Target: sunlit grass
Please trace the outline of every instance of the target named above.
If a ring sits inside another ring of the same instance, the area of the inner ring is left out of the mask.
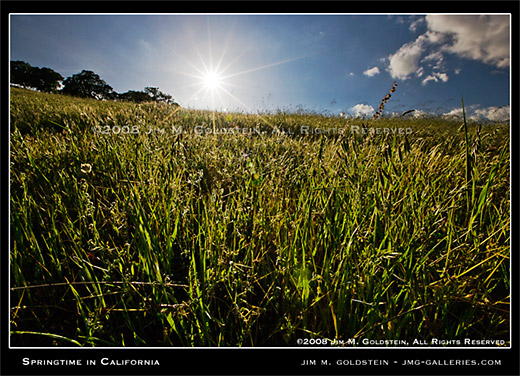
[[[136,104],[93,101],[12,89],[10,134],[11,222],[11,344],[17,346],[296,346],[297,337],[377,339],[509,339],[509,257],[510,253],[509,126],[485,124],[477,134],[477,125],[438,119],[381,118],[370,122],[370,127],[413,129],[410,135],[352,134],[300,135],[300,125],[324,128],[362,127],[362,120],[307,114],[274,113],[261,116],[177,109],[163,104]],[[236,132],[228,135],[196,134],[194,128],[256,128],[265,134]],[[137,134],[95,134],[92,127],[106,127],[140,127]],[[273,127],[288,131],[284,134],[272,131]]]

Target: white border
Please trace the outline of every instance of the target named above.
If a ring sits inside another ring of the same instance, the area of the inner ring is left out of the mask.
[[[341,350],[393,350],[397,349],[414,350],[496,350],[508,350],[512,349],[513,330],[512,326],[513,316],[513,292],[514,286],[512,282],[512,243],[511,234],[512,222],[511,215],[513,198],[511,194],[511,167],[510,170],[510,228],[510,250],[509,254],[510,266],[510,289],[509,320],[510,324],[509,331],[509,347],[497,347],[456,347],[426,346],[416,347],[412,346],[404,347],[330,347],[322,346],[260,347],[166,347],[140,347],[136,346],[130,347],[76,347],[69,346],[47,347],[11,347],[10,338],[11,298],[10,260],[11,246],[10,227],[11,212],[10,199],[10,185],[8,196],[9,229],[8,234],[9,245],[8,262],[9,267],[8,274],[8,325],[9,331],[8,348],[12,350],[50,349],[59,350],[65,349],[82,350],[116,350],[120,349],[131,350],[152,350],[157,349],[164,350],[181,349],[210,350],[226,350],[230,349],[253,350],[275,349],[286,350],[314,350],[318,349]],[[8,55],[10,63],[11,49],[11,16],[155,16],[279,16],[354,16],[358,15],[371,16],[407,16],[416,15],[420,16],[429,15],[509,15],[509,51],[510,55],[509,76],[509,104],[511,109],[512,89],[512,69],[513,65],[512,42],[512,13],[9,13],[8,25],[9,29]],[[510,149],[510,166],[512,165],[511,148],[511,143],[513,116],[514,111],[510,111],[510,139],[509,143]],[[8,108],[10,108],[10,65],[8,62],[9,85]],[[10,180],[10,130],[9,133],[9,156],[8,160],[9,166],[9,182]],[[9,112],[9,130],[11,125],[10,110]]]

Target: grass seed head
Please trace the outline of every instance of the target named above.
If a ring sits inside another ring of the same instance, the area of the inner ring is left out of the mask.
[[[383,97],[378,108],[378,109],[373,116],[374,119],[378,119],[382,113],[384,109],[384,105],[388,102],[391,97],[391,93],[394,93],[398,84],[396,83],[398,82],[394,82],[391,88],[387,94]]]

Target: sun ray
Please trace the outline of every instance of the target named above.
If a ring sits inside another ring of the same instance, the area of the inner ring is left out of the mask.
[[[200,83],[198,82],[194,82],[196,83],[187,84],[187,85],[180,86],[173,88],[176,90],[187,89],[200,86]],[[201,79],[201,76],[196,76],[196,78]]]
[[[208,47],[209,59],[210,71],[213,71],[212,49],[211,33],[209,16],[207,16],[206,19],[207,23],[208,41]]]
[[[222,77],[222,79],[225,79],[253,72],[262,70],[276,66],[303,59],[310,56],[316,55],[316,53],[310,53],[312,54],[308,54],[301,56],[287,59],[257,67],[249,69],[239,72],[227,75]]]
[[[204,87],[202,87],[200,88],[185,101],[188,102],[195,98],[198,94],[204,90]]]
[[[224,69],[220,70],[220,67],[226,54],[228,50],[231,39],[232,36],[236,25],[236,19],[234,19],[233,24],[232,24],[227,36],[225,44],[223,49],[216,67],[215,68],[216,71],[219,71],[223,73],[226,69]]]
[[[184,72],[176,72],[179,74],[187,76],[194,78],[201,79],[203,78],[205,73],[203,72],[202,71],[200,75],[192,74],[194,73]]]
[[[223,73],[227,71],[231,66],[241,58],[244,54],[250,50],[256,45],[257,41],[254,41],[248,45],[247,48],[243,49],[242,52],[237,55],[225,68],[221,69],[222,74]]]
[[[221,101],[219,102],[223,104],[223,101],[220,91],[217,91],[216,94],[217,95],[219,100]]]
[[[241,104],[246,108],[250,110],[252,110],[249,106],[242,101],[227,90],[223,88],[221,88],[224,92]],[[256,113],[255,115],[258,117],[273,129],[275,129],[275,126],[272,124],[260,114]]]
[[[203,72],[209,70],[197,46],[197,45],[190,35],[190,38],[195,51],[202,65],[203,69],[203,70],[198,69],[196,70],[202,74],[204,74]]]
[[[236,62],[247,52],[253,47],[256,42],[254,43],[253,43],[246,48],[231,61],[226,67],[221,70],[222,73],[226,72],[232,65]]]
[[[202,70],[183,56],[183,55],[176,51],[172,48],[162,41],[159,42],[165,47],[167,47],[168,51],[172,53],[177,57],[181,59],[181,60],[192,68],[200,74],[203,75],[204,73],[204,71]],[[185,73],[177,72],[178,73],[184,74]]]

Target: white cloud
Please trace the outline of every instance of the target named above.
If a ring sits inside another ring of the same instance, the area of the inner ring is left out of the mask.
[[[484,121],[505,122],[509,121],[510,117],[510,105],[500,106],[494,106],[478,109],[479,105],[472,105],[465,109],[466,113],[466,117],[468,120],[479,121]],[[443,117],[448,118],[463,118],[463,112],[462,108],[455,108],[450,111],[442,114]]]
[[[429,30],[424,34],[422,35],[426,36],[431,43],[440,43],[445,41],[446,39],[446,35],[442,33],[435,31]]]
[[[442,117],[448,118],[453,117],[462,118],[463,116],[463,112],[462,108],[455,108],[450,111],[446,113],[442,114]]]
[[[372,67],[374,68],[367,69],[367,70],[363,72],[363,74],[369,77],[372,77],[380,73],[380,71],[378,67]]]
[[[509,16],[501,15],[483,15],[479,16],[469,15],[427,15],[426,20],[429,30],[451,36],[453,39],[452,43],[442,47],[442,50],[453,53],[465,58],[476,60],[502,68],[509,67],[510,60],[509,51],[510,40],[509,39]]]
[[[409,29],[410,30],[414,32],[416,31],[418,27],[424,23],[424,18],[419,18],[410,24]]]
[[[446,82],[447,82],[449,78],[447,74],[445,73],[437,73],[435,74],[441,81]]]
[[[375,112],[374,108],[372,106],[364,104],[357,104],[349,109],[349,111],[353,113],[356,117],[367,115],[369,115]]]
[[[438,79],[435,77],[431,75],[428,76],[422,80],[422,84],[423,86],[427,84],[427,83],[431,81],[438,82]]]
[[[446,82],[448,77],[445,71],[444,62],[446,53],[451,53],[461,57],[480,61],[501,68],[509,67],[509,16],[489,15],[484,16],[470,15],[459,16],[455,15],[429,15],[425,18],[428,31],[418,37],[413,41],[404,44],[394,53],[388,56],[385,60],[388,65],[387,70],[394,79],[406,80],[414,75],[420,77],[424,75],[426,69],[438,71],[429,73],[423,80],[423,85],[430,81],[440,82]],[[419,25],[418,20],[413,22],[410,26],[415,28]]]
[[[396,23],[399,24],[404,24],[405,22],[404,18],[401,16],[397,16],[396,19]]]
[[[461,71],[461,69],[460,68],[456,68],[454,71],[454,72],[457,76]]]
[[[509,121],[510,117],[510,105],[495,107],[490,107],[482,109],[478,109],[474,112],[478,117],[482,117],[490,121],[505,122]]]
[[[422,62],[428,62],[428,66],[432,67],[434,69],[438,70],[443,69],[444,65],[444,57],[443,55],[440,51],[436,51],[431,53],[422,59]]]
[[[353,77],[354,75],[353,71],[352,73],[351,71],[349,74],[350,77]]]
[[[388,57],[389,65],[388,70],[393,78],[404,80],[409,78],[413,74],[419,72],[421,58],[430,46],[443,40],[443,36],[438,33],[426,32],[428,33],[423,34],[416,38],[416,40],[405,44],[397,51]],[[434,56],[426,56],[432,58]]]
[[[422,61],[442,61],[443,59],[442,53],[440,51],[436,51],[431,53],[422,59]]]
[[[421,110],[415,110],[412,114],[413,117],[416,118],[420,118],[427,117],[430,115],[426,112]]]
[[[395,53],[389,56],[389,65],[388,70],[393,78],[405,80],[413,73],[415,73],[419,68],[418,62],[424,50],[422,43],[418,38],[416,41],[405,44]]]
[[[422,80],[422,85],[426,85],[429,81],[440,82],[438,81],[447,82],[449,78],[447,74],[445,73],[433,72],[433,73]]]

